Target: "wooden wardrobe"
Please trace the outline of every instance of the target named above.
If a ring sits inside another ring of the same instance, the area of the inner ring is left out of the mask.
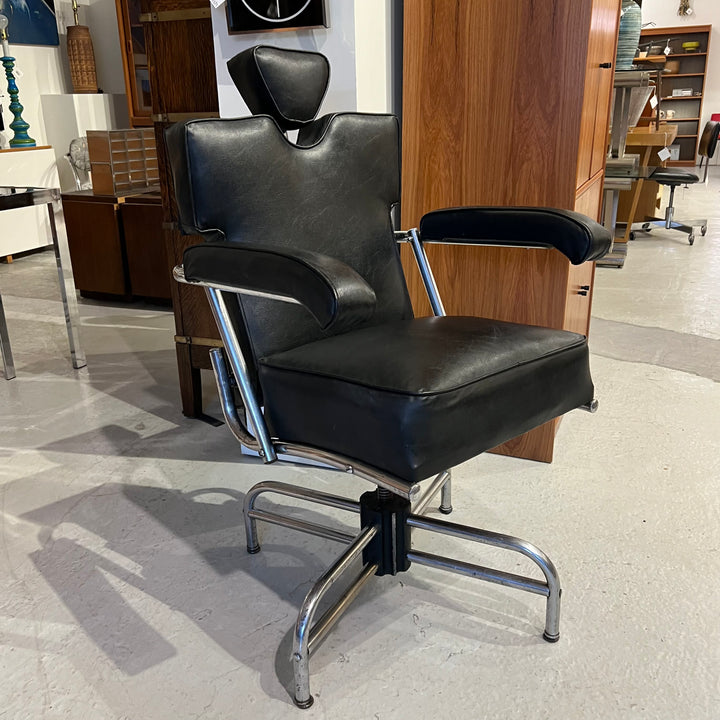
[[[168,276],[174,266],[182,263],[184,248],[204,242],[199,235],[182,235],[178,229],[174,193],[163,131],[173,123],[195,119],[219,116],[210,5],[208,0],[141,0],[140,21],[144,28],[152,101],[152,116],[158,153],[163,214],[163,229],[169,263]],[[210,369],[209,350],[223,346],[203,289],[180,284],[172,280],[171,287],[176,329],[175,342],[183,414],[192,417],[203,417],[201,369]]]
[[[404,4],[402,187],[402,228],[416,227],[423,213],[442,207],[482,205],[553,207],[576,210],[599,220],[620,6],[622,0],[413,0]],[[428,246],[428,254],[448,314],[474,315],[588,333],[595,264],[573,266],[557,250],[451,246]],[[551,462],[557,419],[498,448],[497,452]],[[432,314],[419,276],[409,252],[403,258],[417,315]]]

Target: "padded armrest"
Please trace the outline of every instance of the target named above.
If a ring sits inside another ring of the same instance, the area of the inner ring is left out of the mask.
[[[580,264],[589,260],[595,260],[606,254],[612,246],[612,237],[610,232],[598,223],[577,212],[548,208],[516,207],[465,207],[437,210],[424,215],[419,226],[420,237],[423,241],[487,245],[506,245],[524,247],[554,247],[568,257],[573,264]]]
[[[286,248],[258,247],[225,242],[210,242],[187,248],[183,256],[184,275],[187,280],[231,287],[240,293],[246,291],[294,300],[306,307],[324,329],[345,330],[369,319],[375,311],[376,297],[374,291],[362,277],[350,267],[339,260],[317,253]]]

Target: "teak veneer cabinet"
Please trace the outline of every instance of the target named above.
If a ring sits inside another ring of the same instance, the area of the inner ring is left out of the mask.
[[[599,220],[621,0],[503,0],[499,2],[465,0],[415,0],[404,5],[402,200],[402,227],[416,227],[423,213],[442,207],[481,205],[555,207],[579,211]],[[595,264],[573,266],[556,250],[494,247],[430,246],[427,252],[448,314],[480,316],[565,329],[588,334]],[[557,419],[496,449],[501,453],[551,462]],[[410,278],[410,290],[417,315],[431,314],[419,274],[404,247],[403,261]]]

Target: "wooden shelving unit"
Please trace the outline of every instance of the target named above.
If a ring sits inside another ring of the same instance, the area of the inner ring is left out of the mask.
[[[643,30],[639,44],[669,45],[671,50],[666,59],[668,65],[674,60],[678,65],[678,72],[666,72],[662,73],[658,90],[663,110],[674,112],[674,116],[667,121],[678,125],[679,131],[671,150],[677,158],[669,161],[667,165],[692,166],[696,164],[698,140],[703,129],[700,128],[711,25],[655,28]],[[699,42],[699,52],[683,52],[682,47],[684,42]],[[673,96],[672,91],[681,88],[689,88],[693,94],[688,96]]]
[[[141,9],[139,0],[116,0],[116,8],[124,72],[130,122],[132,127],[149,127],[153,124],[151,119],[152,103],[146,46],[143,26],[140,20]]]

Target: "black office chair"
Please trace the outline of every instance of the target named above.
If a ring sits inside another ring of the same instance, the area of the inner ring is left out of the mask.
[[[649,233],[653,225],[667,229],[672,229],[687,233],[690,246],[694,244],[696,227],[700,228],[701,235],[705,237],[707,230],[707,219],[701,219],[690,222],[682,222],[674,220],[674,197],[675,189],[682,184],[686,186],[700,182],[699,176],[694,173],[677,168],[667,168],[659,167],[654,170],[649,179],[671,188],[664,218],[646,217],[640,229]],[[706,161],[703,183],[707,178],[709,159],[713,157],[717,143],[720,129],[720,123],[709,121],[705,127],[698,146],[698,153],[701,157],[700,170],[704,161]],[[630,239],[635,240],[635,231],[631,231]]]
[[[292,656],[295,678],[294,701],[300,708],[310,707],[309,656],[361,588],[374,575],[403,572],[416,562],[546,596],[545,640],[559,638],[560,585],[554,566],[543,552],[523,540],[423,516],[423,511],[440,491],[442,513],[451,512],[449,468],[572,409],[595,409],[585,336],[473,317],[445,317],[423,248],[423,242],[455,242],[559,249],[575,264],[599,257],[610,248],[611,236],[604,228],[578,213],[552,209],[487,207],[438,210],[424,216],[417,231],[393,232],[389,211],[399,198],[399,128],[395,116],[341,113],[314,119],[330,79],[328,61],[320,54],[255,46],[227,63],[232,77],[255,116],[238,119],[195,120],[168,128],[167,142],[182,229],[203,234],[209,242],[189,248],[174,275],[179,281],[205,287],[226,349],[211,351],[224,417],[236,437],[270,464],[281,454],[319,461],[377,486],[356,500],[276,482],[261,482],[248,491],[244,504],[248,552],[259,552],[257,519],[348,544],[338,559],[308,593],[297,619]],[[412,549],[411,530],[448,535],[515,551],[532,559],[541,570],[544,579],[528,578]],[[356,535],[256,507],[258,498],[271,492],[360,514],[360,532]],[[437,316],[414,318],[400,262],[398,243],[411,244]],[[360,555],[364,567],[336,604],[313,623],[319,600]],[[298,129],[296,144],[284,133]]]

